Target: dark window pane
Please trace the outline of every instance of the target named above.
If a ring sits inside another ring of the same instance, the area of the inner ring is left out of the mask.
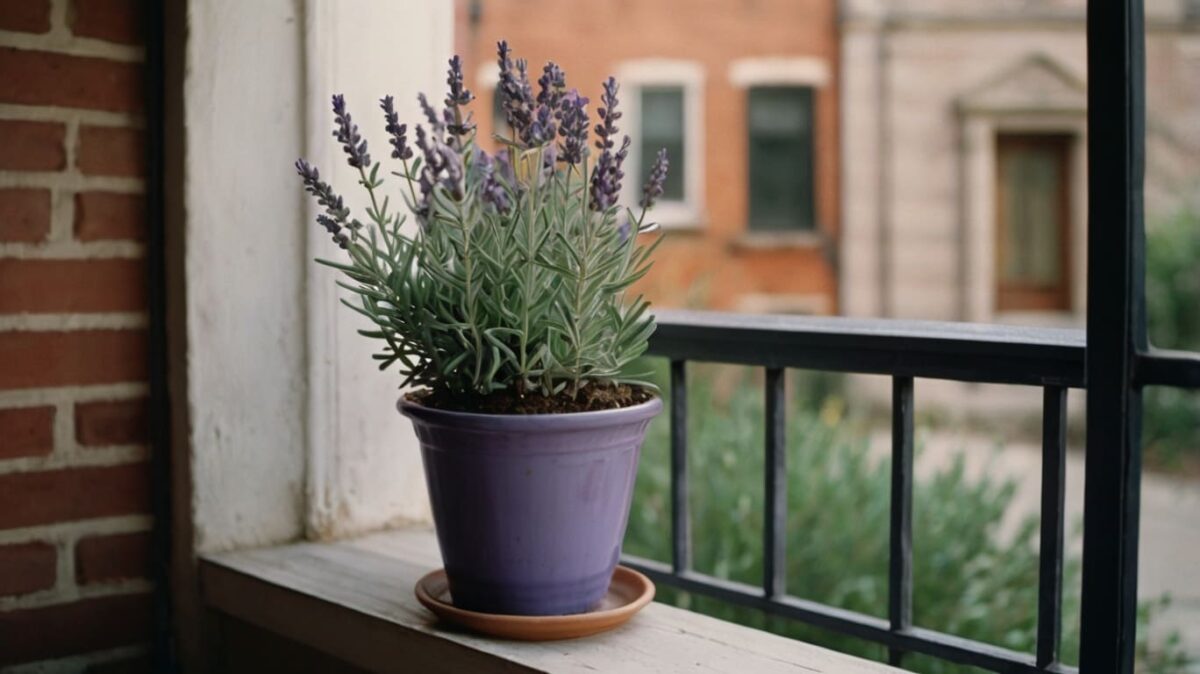
[[[758,87],[750,89],[748,114],[749,150],[750,229],[755,230],[806,230],[814,228],[813,111],[813,92],[809,87]]]
[[[684,199],[684,166],[685,162],[684,131],[684,99],[682,87],[646,87],[641,90],[641,114],[639,184],[645,184],[658,151],[665,148],[668,154],[670,168],[664,188],[663,199],[680,201]]]

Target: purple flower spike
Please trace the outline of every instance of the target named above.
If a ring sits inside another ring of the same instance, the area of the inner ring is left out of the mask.
[[[444,130],[445,126],[443,119],[428,101],[424,93],[418,93],[418,101],[423,113],[427,119],[434,134],[439,134]]]
[[[615,122],[623,116],[617,109],[619,101],[617,96],[619,87],[614,77],[610,76],[603,85],[604,92],[601,98],[602,106],[598,110],[598,115],[603,122],[596,125],[595,130],[598,137],[596,147],[601,150],[612,149],[615,144],[615,139],[618,129]]]
[[[624,176],[621,166],[628,153],[631,140],[626,136],[619,151],[614,154],[609,148],[604,149],[598,158],[592,174],[591,185],[591,197],[589,207],[594,211],[603,213],[616,204],[622,185],[621,181]]]
[[[496,176],[496,162],[486,153],[481,150],[478,154],[478,164],[481,174],[480,191],[483,201],[495,207],[497,211],[503,214],[511,211],[511,202],[507,192]]]
[[[508,122],[520,140],[528,145],[530,129],[535,117],[535,102],[527,74],[527,63],[523,60],[517,60],[514,65],[507,42],[499,41],[498,48],[499,82],[498,87],[502,106]]]
[[[447,129],[455,138],[465,136],[476,127],[470,120],[470,114],[465,112],[461,109],[475,99],[474,94],[465,88],[463,81],[462,62],[460,56],[456,55],[449,62],[447,81],[449,92],[445,101],[446,107],[445,116]]]
[[[348,163],[352,168],[365,169],[369,168],[371,163],[366,141],[360,137],[357,125],[353,123],[350,114],[346,112],[344,96],[339,94],[332,97],[332,104],[337,127],[332,135],[342,144],[344,150],[348,157]]]
[[[298,159],[295,165],[298,173],[301,177],[306,191],[316,197],[318,204],[324,208],[325,212],[317,216],[318,223],[322,225],[331,235],[334,241],[344,248],[348,247],[349,239],[344,232],[343,228],[357,229],[359,225],[355,222],[346,222],[350,211],[345,206],[341,197],[335,193],[330,185],[322,180],[318,170],[303,159]]]
[[[385,114],[386,125],[385,129],[389,136],[389,144],[394,148],[390,156],[395,159],[406,160],[413,156],[413,150],[407,145],[407,125],[399,123],[398,116],[394,109],[394,98],[389,95],[380,100],[380,106]]]
[[[655,201],[664,193],[664,185],[668,174],[669,164],[667,151],[664,147],[658,151],[655,161],[647,181],[643,188],[643,196],[640,202],[640,206],[647,209],[653,207]]]
[[[538,107],[534,120],[530,126],[527,135],[523,138],[529,145],[540,146],[554,139],[557,132],[557,126],[554,120],[554,114],[549,107],[543,105]]]
[[[577,90],[573,89],[562,96],[560,107],[556,115],[560,121],[559,128],[559,134],[563,138],[561,159],[569,165],[577,165],[583,162],[588,150],[587,145],[587,139],[590,123],[587,111],[588,98],[579,95]]]
[[[542,76],[538,78],[539,90],[536,100],[538,104],[554,110],[558,108],[559,102],[564,93],[566,84],[564,71],[554,62],[549,62],[544,66]]]

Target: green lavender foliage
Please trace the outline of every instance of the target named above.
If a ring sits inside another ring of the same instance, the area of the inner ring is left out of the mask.
[[[347,254],[344,260],[317,260],[345,274],[338,284],[355,296],[342,302],[372,323],[359,334],[380,341],[379,368],[397,367],[403,377],[402,386],[415,385],[465,398],[500,391],[577,394],[583,387],[629,381],[628,365],[644,352],[654,325],[645,297],[631,294],[630,287],[647,272],[657,240],[642,246],[636,233],[649,230],[646,203],[638,214],[613,204],[597,209],[590,198],[588,150],[575,164],[558,160],[553,130],[532,142],[498,137],[505,148],[493,157],[479,149],[469,115],[460,104],[473,97],[461,87],[461,64],[451,60],[451,93],[445,118],[423,100],[431,130],[418,129],[415,160],[393,115],[387,119],[400,165],[389,182],[370,158],[339,97],[334,97],[339,137],[370,199],[365,226],[340,209],[341,201],[304,161],[297,164],[310,192],[336,201],[322,221]],[[395,187],[407,209],[391,208]],[[416,214],[417,226],[405,226],[407,211]],[[572,99],[578,113],[587,99]],[[383,101],[385,113],[391,115],[391,98]]]

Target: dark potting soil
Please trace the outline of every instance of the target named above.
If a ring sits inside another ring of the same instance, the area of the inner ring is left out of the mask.
[[[463,396],[452,395],[447,392],[424,389],[406,394],[409,400],[425,406],[444,410],[491,414],[552,414],[594,411],[627,407],[643,403],[654,397],[654,393],[642,387],[623,384],[615,386],[590,385],[583,388],[573,397],[567,390],[552,396],[545,396],[539,393],[518,393],[514,391],[497,391],[487,395]]]

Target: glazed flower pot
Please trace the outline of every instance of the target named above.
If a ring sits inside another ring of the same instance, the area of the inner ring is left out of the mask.
[[[589,611],[603,598],[618,561],[629,512],[641,445],[649,422],[663,407],[658,398],[628,408],[565,414],[497,415],[457,412],[430,408],[402,398],[397,408],[412,420],[419,440],[436,529],[454,606],[474,611],[515,615],[565,615]]]

